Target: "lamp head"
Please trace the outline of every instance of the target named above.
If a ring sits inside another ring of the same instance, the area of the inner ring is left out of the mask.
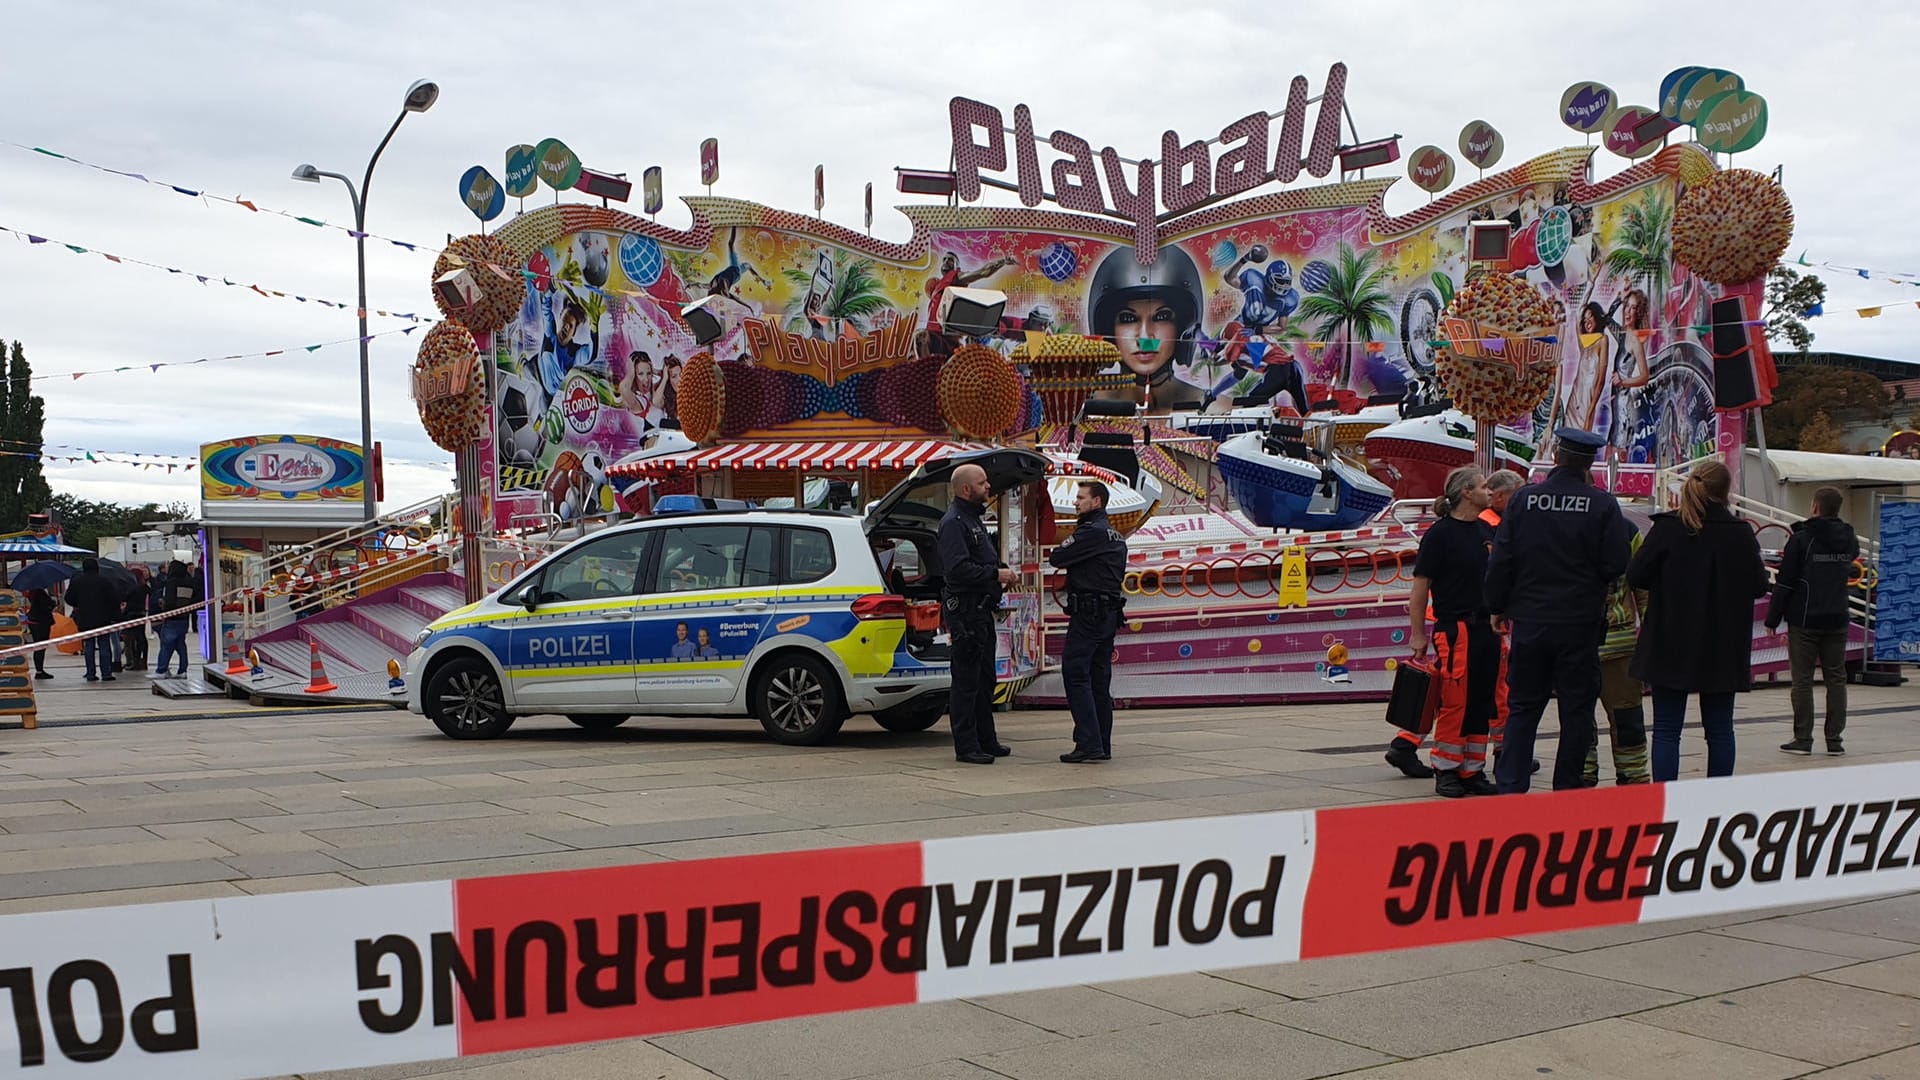
[[[416,81],[408,88],[404,101],[404,106],[407,111],[419,113],[427,111],[437,100],[439,93],[439,86],[434,81],[422,79]]]
[[[297,181],[317,183],[320,179],[320,173],[313,164],[302,164],[292,171],[291,178]]]

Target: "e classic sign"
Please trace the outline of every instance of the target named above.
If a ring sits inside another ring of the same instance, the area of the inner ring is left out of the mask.
[[[366,473],[364,457],[359,445],[305,435],[273,435],[243,438],[202,445],[202,501],[258,500],[275,502],[336,500],[361,501]]]
[[[1126,179],[1126,161],[1110,145],[1095,155],[1088,140],[1060,129],[1051,133],[1046,144],[1060,156],[1043,177],[1032,116],[1025,104],[1014,107],[1011,147],[1020,200],[1027,206],[1037,206],[1047,194],[1042,180],[1051,179],[1052,196],[1062,208],[1094,214],[1115,213],[1135,223],[1135,248],[1142,264],[1150,263],[1158,245],[1159,205],[1169,217],[1215,198],[1240,194],[1270,182],[1289,183],[1304,170],[1316,178],[1328,176],[1335,162],[1344,110],[1345,64],[1335,62],[1327,76],[1310,145],[1306,140],[1307,78],[1294,77],[1283,113],[1254,112],[1222,128],[1216,140],[1184,143],[1176,130],[1163,133],[1160,162],[1147,158],[1134,162],[1134,180]],[[1007,129],[999,108],[958,96],[949,102],[957,196],[968,202],[979,198],[982,172],[1000,172],[1009,168]],[[1270,125],[1276,117],[1282,121],[1277,143],[1270,143]],[[1215,161],[1210,141],[1223,143],[1223,153]],[[1100,188],[1103,173],[1111,200]]]

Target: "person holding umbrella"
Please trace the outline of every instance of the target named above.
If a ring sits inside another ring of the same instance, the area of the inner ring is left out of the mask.
[[[101,574],[98,561],[92,557],[82,560],[81,570],[68,585],[67,596],[78,629],[83,632],[96,631],[115,622],[121,609],[118,588]],[[85,681],[114,681],[113,647],[107,638],[114,635],[95,634],[85,638],[83,644],[86,666]]]

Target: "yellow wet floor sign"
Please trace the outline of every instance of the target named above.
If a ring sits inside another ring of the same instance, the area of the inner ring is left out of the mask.
[[[1282,554],[1280,565],[1280,581],[1278,591],[1278,603],[1281,608],[1307,606],[1308,582],[1308,561],[1304,552],[1289,551]]]

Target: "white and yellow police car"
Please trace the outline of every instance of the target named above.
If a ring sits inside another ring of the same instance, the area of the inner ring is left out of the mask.
[[[1046,461],[1029,451],[995,449],[924,465],[862,516],[806,510],[728,510],[667,513],[595,532],[544,559],[492,595],[429,623],[407,661],[408,705],[454,739],[496,738],[524,714],[561,714],[587,730],[611,729],[633,715],[756,716],[774,740],[798,746],[830,741],[849,714],[869,713],[889,731],[923,731],[944,715],[949,679],[946,647],[937,637],[939,574],[933,534],[953,466],[968,459],[987,466],[996,491],[1040,478]]]

